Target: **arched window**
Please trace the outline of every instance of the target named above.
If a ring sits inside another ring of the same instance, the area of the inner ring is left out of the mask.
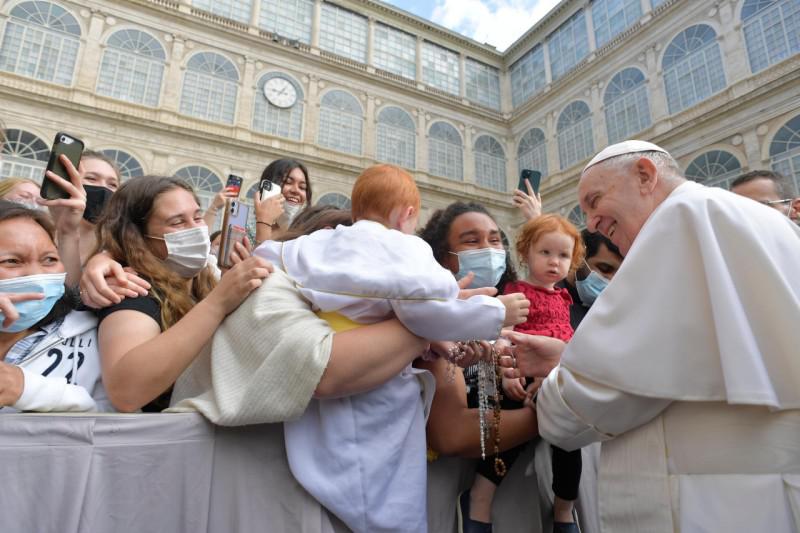
[[[280,73],[268,73],[261,77],[257,85],[257,92],[255,99],[253,121],[253,129],[262,132],[277,136],[293,139],[300,140],[301,136],[304,107],[304,96],[302,88],[293,78]],[[264,88],[268,81],[277,78],[285,85],[283,90],[294,91],[297,97],[290,107],[279,107],[270,102],[266,97]]]
[[[585,102],[577,101],[569,104],[560,115],[557,124],[557,130],[561,170],[565,169],[580,161],[589,157],[594,150],[591,114],[589,107]]]
[[[743,30],[751,69],[754,74],[769,66],[800,52],[800,3],[796,0],[746,0],[742,8]]]
[[[769,148],[770,159],[773,170],[791,178],[794,184],[794,193],[796,197],[800,192],[800,115],[797,115],[780,128],[773,138]]]
[[[347,210],[351,209],[351,200],[345,195],[338,193],[326,193],[318,201],[316,205],[319,206],[332,206],[341,209]]]
[[[716,40],[716,34],[710,26],[701,24],[688,28],[676,36],[666,48],[662,62],[665,87],[670,114],[675,114],[700,102],[725,88],[726,84],[719,44]]]
[[[216,194],[223,189],[223,184],[221,179],[216,173],[205,167],[197,165],[191,165],[179,169],[175,174],[175,176],[182,179],[191,185],[199,199],[201,209],[205,211],[208,207]]]
[[[576,205],[569,213],[567,219],[573,224],[580,230],[586,229],[586,217],[585,213],[580,207],[580,205]]]
[[[232,124],[234,120],[239,76],[234,64],[222,55],[211,52],[202,52],[194,55],[188,62],[185,74],[181,102],[181,112],[201,119]]]
[[[408,169],[416,168],[415,157],[416,127],[413,120],[407,112],[397,107],[386,107],[378,114],[377,135],[377,159],[398,165]]]
[[[687,167],[685,173],[685,177],[709,186],[716,186],[728,189],[730,188],[730,182],[741,174],[742,167],[738,159],[732,154],[726,151],[720,150],[712,150],[702,154],[694,159]]]
[[[538,128],[532,128],[525,133],[521,138],[519,142],[517,154],[518,160],[518,166],[520,170],[527,169],[540,171],[543,177],[548,174],[547,161],[546,139],[543,131]]]
[[[109,37],[102,59],[97,87],[97,93],[115,98],[154,107],[158,105],[166,55],[164,49],[156,39],[147,33],[133,29],[124,29],[116,32]]]
[[[250,23],[252,8],[252,0],[192,0],[192,6],[220,16],[235,20],[244,23]]]
[[[499,191],[506,191],[506,185],[507,181],[506,172],[506,163],[504,150],[497,140],[487,135],[482,135],[477,138],[474,145],[475,169],[475,176],[477,185]]]
[[[429,161],[429,170],[431,174],[458,180],[463,180],[463,145],[460,135],[454,127],[445,122],[436,122],[430,128],[428,137]]]
[[[0,177],[20,177],[32,179],[41,183],[49,157],[50,149],[44,141],[32,133],[17,129],[5,129],[5,139],[0,156]]]
[[[59,5],[44,1],[29,1],[20,3],[11,10],[0,49],[0,69],[22,75],[62,85],[71,85],[78,51],[81,29],[75,17]]]
[[[651,120],[644,74],[636,68],[626,68],[615,75],[609,83],[604,96],[604,101],[608,139],[610,145],[626,139],[650,126]]]
[[[339,90],[334,90],[325,94],[321,101],[320,110],[319,145],[336,150],[353,154],[362,154],[362,134],[363,116],[362,109],[356,98],[347,92]]]
[[[140,177],[144,175],[144,171],[142,166],[138,160],[130,154],[124,151],[115,149],[108,149],[104,150],[101,150],[101,153],[113,160],[116,164],[120,172],[123,181],[135,177]]]
[[[596,45],[598,49],[638,21],[642,14],[640,0],[595,0],[592,4],[592,17],[596,40]]]

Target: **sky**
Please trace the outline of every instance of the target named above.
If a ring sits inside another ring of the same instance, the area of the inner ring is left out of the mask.
[[[561,0],[383,0],[390,4],[481,42],[495,46],[500,51],[504,51],[553,8]]]

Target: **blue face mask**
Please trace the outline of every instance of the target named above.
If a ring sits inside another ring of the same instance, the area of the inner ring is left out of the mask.
[[[576,280],[576,286],[577,292],[584,306],[591,306],[603,290],[604,290],[610,281],[593,270],[591,270],[589,275],[583,280]]]
[[[28,329],[44,318],[52,309],[55,304],[64,294],[66,272],[57,274],[47,274],[27,276],[3,280],[0,280],[0,293],[44,293],[44,299],[22,301],[13,303],[20,317],[8,327],[1,326],[6,317],[0,312],[0,332],[19,332]]]
[[[458,256],[459,264],[459,270],[455,277],[459,280],[464,277],[470,272],[473,272],[475,277],[468,288],[472,288],[495,287],[506,270],[506,253],[504,249],[486,248],[481,249],[462,251],[457,253],[451,252]]]

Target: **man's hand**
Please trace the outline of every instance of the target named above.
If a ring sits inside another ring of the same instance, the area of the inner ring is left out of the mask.
[[[563,341],[549,337],[530,335],[517,332],[510,332],[505,335],[514,345],[504,349],[500,363],[508,369],[503,373],[507,378],[530,377],[545,377],[559,364],[561,356],[566,345]]]

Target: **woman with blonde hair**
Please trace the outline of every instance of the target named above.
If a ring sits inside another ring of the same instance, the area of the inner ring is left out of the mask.
[[[33,209],[42,209],[36,200],[41,198],[39,192],[41,186],[29,178],[10,177],[0,180],[0,199],[9,201],[20,204]]]

